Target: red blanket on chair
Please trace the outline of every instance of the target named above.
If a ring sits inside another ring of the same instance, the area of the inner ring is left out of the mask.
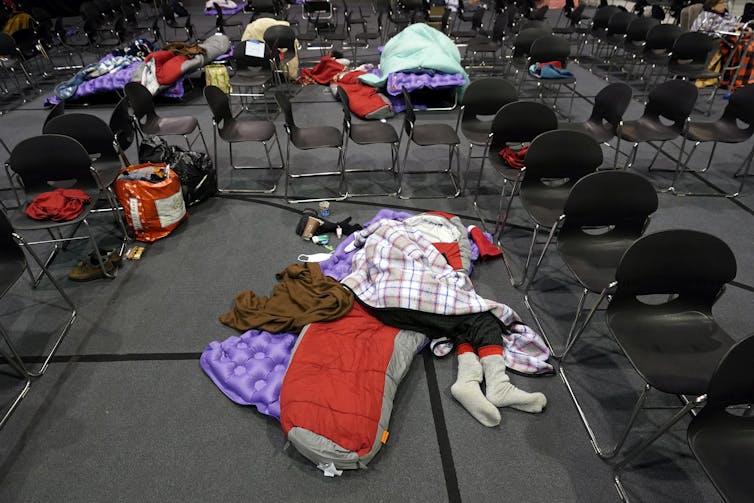
[[[377,112],[382,111],[386,108],[390,109],[390,104],[383,96],[378,93],[376,88],[364,84],[359,81],[358,77],[368,72],[363,71],[352,71],[343,75],[336,83],[346,91],[348,97],[351,111],[360,118],[364,119],[368,119]],[[386,116],[383,112],[381,116]]]

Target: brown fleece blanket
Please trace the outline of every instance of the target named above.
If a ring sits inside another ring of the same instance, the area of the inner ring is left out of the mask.
[[[241,292],[237,295],[233,310],[219,317],[222,323],[240,330],[259,329],[274,333],[287,332],[299,332],[306,325],[313,322],[335,320],[346,314],[351,308],[353,301],[352,293],[333,278],[323,275],[318,263],[291,264],[282,271],[276,274],[276,279],[280,282],[274,287],[271,297],[259,296],[249,290]]]

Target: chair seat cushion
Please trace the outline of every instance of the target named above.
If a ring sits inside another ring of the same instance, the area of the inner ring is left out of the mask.
[[[413,133],[413,142],[420,146],[439,145],[456,145],[460,143],[458,136],[453,128],[446,124],[436,123],[438,124],[427,124],[415,125]]]
[[[678,129],[673,125],[667,126],[657,121],[643,117],[639,119],[630,121],[625,121],[620,131],[620,136],[622,139],[634,142],[659,141],[671,140],[675,138],[679,135]]]
[[[186,135],[192,133],[198,125],[197,119],[191,116],[177,116],[173,117],[160,117],[150,121],[141,127],[145,134],[161,135]]]
[[[491,147],[489,152],[487,161],[499,174],[509,181],[514,181],[519,179],[522,174],[521,170],[510,167],[499,154],[499,148],[495,147]]]
[[[291,141],[298,149],[307,149],[331,147],[340,147],[342,143],[342,136],[341,131],[334,127],[328,126],[323,126],[319,127],[309,127],[296,129],[291,135]]]
[[[690,123],[687,132],[685,136],[692,141],[700,141],[704,142],[715,141],[726,143],[739,143],[747,140],[752,136],[751,132],[746,129],[739,129],[736,124],[720,121],[706,122]]]
[[[123,167],[123,165],[119,157],[104,158],[96,159],[92,164],[92,165],[104,187],[110,186],[115,180]]]
[[[269,121],[236,120],[219,129],[219,136],[224,140],[230,142],[257,141],[268,141],[275,133],[275,125]]]
[[[268,71],[260,72],[243,72],[239,71],[234,76],[229,79],[229,83],[231,86],[246,87],[258,87],[263,85],[271,79],[271,75]]]
[[[700,395],[707,392],[709,381],[719,361],[733,344],[733,339],[719,327],[708,309],[680,299],[657,305],[649,305],[635,298],[613,299],[607,310],[607,323],[616,340],[638,373],[653,387],[666,393],[692,395]]]
[[[563,123],[559,124],[558,128],[568,130],[581,132],[590,136],[600,143],[610,141],[615,135],[612,126],[609,124],[602,124],[590,121],[579,123]]]
[[[351,140],[358,144],[364,145],[367,144],[390,143],[396,143],[399,139],[397,134],[394,128],[388,124],[379,122],[374,123],[358,124],[353,124],[351,128],[350,135]]]

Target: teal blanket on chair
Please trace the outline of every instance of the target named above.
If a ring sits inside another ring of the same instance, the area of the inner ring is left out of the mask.
[[[468,83],[468,75],[461,64],[461,57],[458,49],[450,38],[439,31],[425,24],[418,23],[410,25],[390,39],[384,47],[381,57],[380,65],[381,75],[367,74],[360,76],[359,80],[365,84],[375,87],[384,87],[389,74],[395,72],[440,72],[452,74],[457,73],[463,74]]]

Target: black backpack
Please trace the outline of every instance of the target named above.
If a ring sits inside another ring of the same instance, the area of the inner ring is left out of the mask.
[[[139,148],[139,163],[166,163],[180,177],[183,196],[187,206],[190,206],[207,199],[217,192],[216,176],[212,161],[206,153],[188,151],[180,147],[168,145],[166,141],[160,137],[154,136],[149,136],[144,138]]]
[[[176,146],[172,146],[168,165],[180,178],[185,202],[189,207],[209,198],[217,192],[216,177],[212,161],[206,153],[188,151]]]

